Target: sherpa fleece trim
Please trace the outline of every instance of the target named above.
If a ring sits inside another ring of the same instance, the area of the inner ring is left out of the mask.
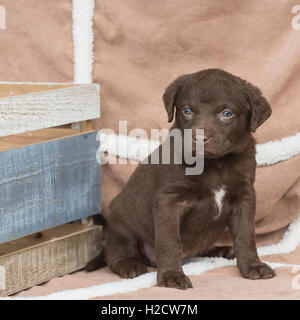
[[[94,45],[93,22],[95,2],[94,0],[73,0],[73,10],[72,8],[73,25],[74,67],[74,83],[80,84],[85,83],[92,83],[92,76],[94,55],[93,53]]]

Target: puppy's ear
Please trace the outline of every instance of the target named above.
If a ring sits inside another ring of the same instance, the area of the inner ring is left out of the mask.
[[[166,89],[163,95],[163,100],[168,116],[168,122],[172,122],[173,120],[175,108],[175,98],[178,91],[183,84],[183,80],[185,76],[180,76],[169,85]]]
[[[258,88],[254,86],[249,83],[247,83],[247,94],[246,92],[247,99],[250,105],[250,131],[255,132],[257,128],[271,116],[272,111],[270,106],[268,102],[263,96],[261,92]]]

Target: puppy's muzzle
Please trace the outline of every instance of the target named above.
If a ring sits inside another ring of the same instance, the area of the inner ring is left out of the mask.
[[[211,139],[211,137],[206,135],[202,136],[196,136],[198,135],[194,136],[194,139],[195,143],[200,144],[204,144],[204,145],[209,143]]]

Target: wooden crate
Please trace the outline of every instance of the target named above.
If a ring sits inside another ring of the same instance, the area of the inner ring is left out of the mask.
[[[83,268],[87,262],[98,254],[100,250],[99,227],[92,225],[89,217],[100,212],[100,166],[97,162],[96,153],[99,144],[96,139],[96,132],[92,130],[91,119],[100,117],[100,109],[99,84],[86,84],[78,85],[66,84],[0,83],[0,289],[4,280],[6,287],[0,291],[1,296],[11,294],[61,275]],[[67,223],[78,219],[82,220],[83,224]],[[70,123],[80,123],[78,131]]]
[[[5,280],[0,282],[2,286],[0,288],[0,296],[6,296],[47,281],[51,279],[83,268],[87,262],[99,254],[100,250],[100,229],[96,226],[86,226],[74,223],[61,226],[43,232],[37,236],[33,235],[23,238],[5,243],[0,245],[0,265],[5,272]]]
[[[96,132],[81,133],[77,130],[52,128],[34,132],[26,133],[0,138],[0,243],[2,243],[86,217],[94,215],[100,212],[100,166],[96,160],[96,153],[98,146],[96,139]]]
[[[45,128],[53,127],[100,117],[99,85],[95,84],[78,85],[62,84],[42,85],[44,84],[0,84],[0,136],[3,136]]]

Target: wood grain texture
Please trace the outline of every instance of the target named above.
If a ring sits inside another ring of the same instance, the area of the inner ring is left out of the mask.
[[[68,124],[69,123],[83,121],[100,117],[100,96],[98,84],[83,84],[79,85],[52,89],[19,95],[13,95],[0,98],[0,136],[5,136],[18,133]],[[1,83],[0,90],[1,92]]]
[[[84,132],[85,131],[89,131],[93,129],[92,120],[85,120],[87,121],[82,121],[80,124],[80,130]]]
[[[37,93],[37,92],[53,90],[60,89],[68,87],[77,86],[77,85],[70,84],[64,83],[66,84],[46,83],[6,83],[0,82],[0,98],[11,96],[22,95],[32,93]]]
[[[99,144],[96,140],[96,132],[91,132],[31,145],[16,149],[0,152],[0,243],[2,243],[73,221],[96,214],[100,211],[100,167],[96,159],[96,152]]]
[[[0,245],[0,265],[5,271],[5,288],[0,289],[0,296],[6,296],[44,282],[56,277],[81,269],[100,252],[100,231],[99,227],[95,226],[90,227],[77,224],[69,224],[48,230],[42,233],[41,238],[33,238],[33,236],[27,237]]]
[[[0,152],[12,149],[23,147],[27,145],[35,144],[57,139],[70,136],[76,135],[83,131],[74,129],[67,128],[47,128],[49,129],[44,129],[27,132],[22,133],[3,137],[0,137]]]

